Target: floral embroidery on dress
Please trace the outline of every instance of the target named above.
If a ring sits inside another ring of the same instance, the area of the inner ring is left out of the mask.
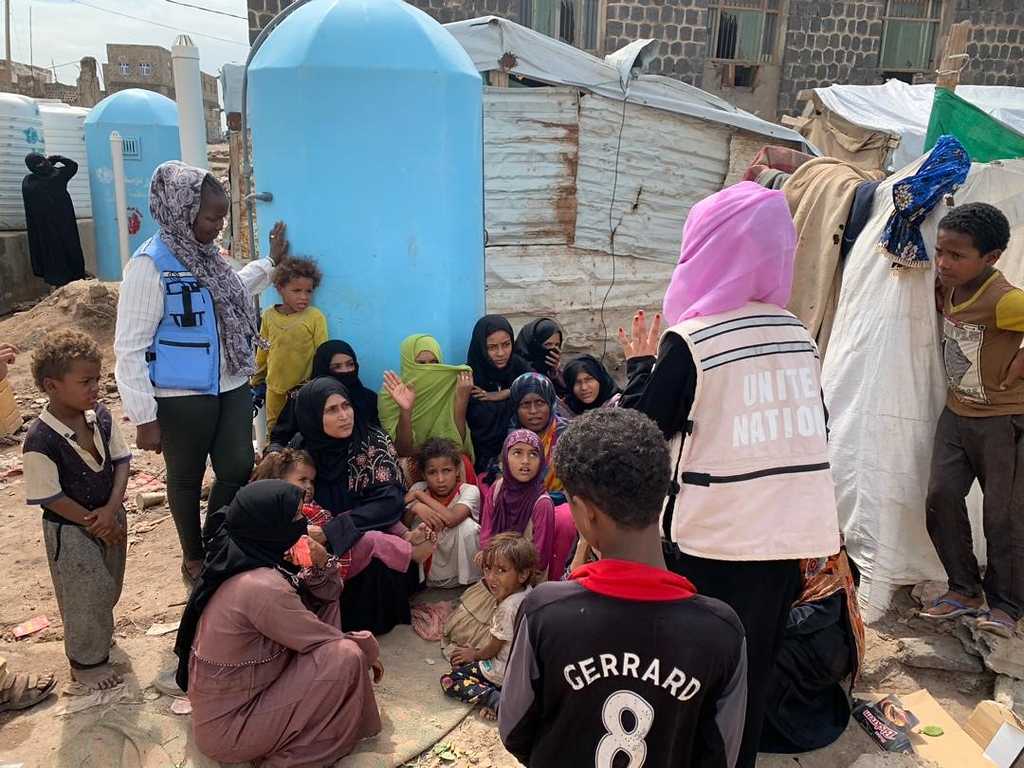
[[[970,159],[962,144],[953,136],[946,135],[941,137],[917,173],[894,184],[892,194],[895,210],[887,223],[878,247],[879,251],[898,268],[927,268],[930,264],[929,256],[919,226],[943,197],[951,193],[964,183],[970,168]]]

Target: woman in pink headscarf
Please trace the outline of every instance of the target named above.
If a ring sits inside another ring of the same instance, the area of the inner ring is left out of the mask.
[[[619,329],[630,379],[619,405],[641,410],[658,423],[671,445],[673,484],[662,523],[668,569],[688,577],[702,594],[723,600],[735,610],[747,631],[748,703],[738,767],[754,767],[763,722],[768,681],[791,607],[801,590],[800,559],[828,557],[839,550],[838,520],[828,456],[817,347],[800,321],[784,309],[790,295],[796,234],[784,195],[745,181],[709,197],[692,207],[684,227],[681,254],[664,299],[663,315],[668,328],[659,340],[660,316],[648,333],[643,312],[635,316],[631,338]]]

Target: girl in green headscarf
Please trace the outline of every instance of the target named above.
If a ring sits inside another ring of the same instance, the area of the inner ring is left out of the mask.
[[[379,400],[379,413],[382,425],[394,440],[400,456],[413,456],[417,448],[430,438],[447,438],[453,440],[471,460],[474,456],[470,433],[466,425],[466,412],[473,386],[472,370],[466,365],[443,365],[440,346],[434,338],[425,334],[415,334],[406,338],[400,346],[401,376],[386,370]]]

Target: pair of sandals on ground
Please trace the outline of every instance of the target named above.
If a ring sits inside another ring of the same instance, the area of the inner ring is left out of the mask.
[[[952,619],[964,616],[976,618],[976,628],[1006,638],[1012,638],[1017,628],[1017,622],[1004,611],[987,608],[983,597],[973,598],[950,591],[933,602],[931,606],[919,613],[922,618],[939,620]]]

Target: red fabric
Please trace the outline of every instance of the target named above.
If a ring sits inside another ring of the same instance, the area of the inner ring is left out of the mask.
[[[475,486],[479,485],[478,478],[474,468],[472,459],[467,454],[462,454],[463,466],[466,483]]]
[[[586,564],[573,571],[571,578],[592,592],[620,599],[648,602],[689,599],[697,594],[695,587],[689,580],[672,572],[635,562],[613,559],[604,559]]]
[[[750,181],[755,181],[762,171],[772,169],[792,174],[799,167],[813,158],[813,156],[790,148],[778,146],[764,146],[754,157],[749,166],[743,180]]]
[[[565,578],[565,568],[576,541],[577,531],[571,513],[570,505],[566,503],[555,507],[554,530],[554,538],[551,559],[548,572],[548,580],[559,581]]]

